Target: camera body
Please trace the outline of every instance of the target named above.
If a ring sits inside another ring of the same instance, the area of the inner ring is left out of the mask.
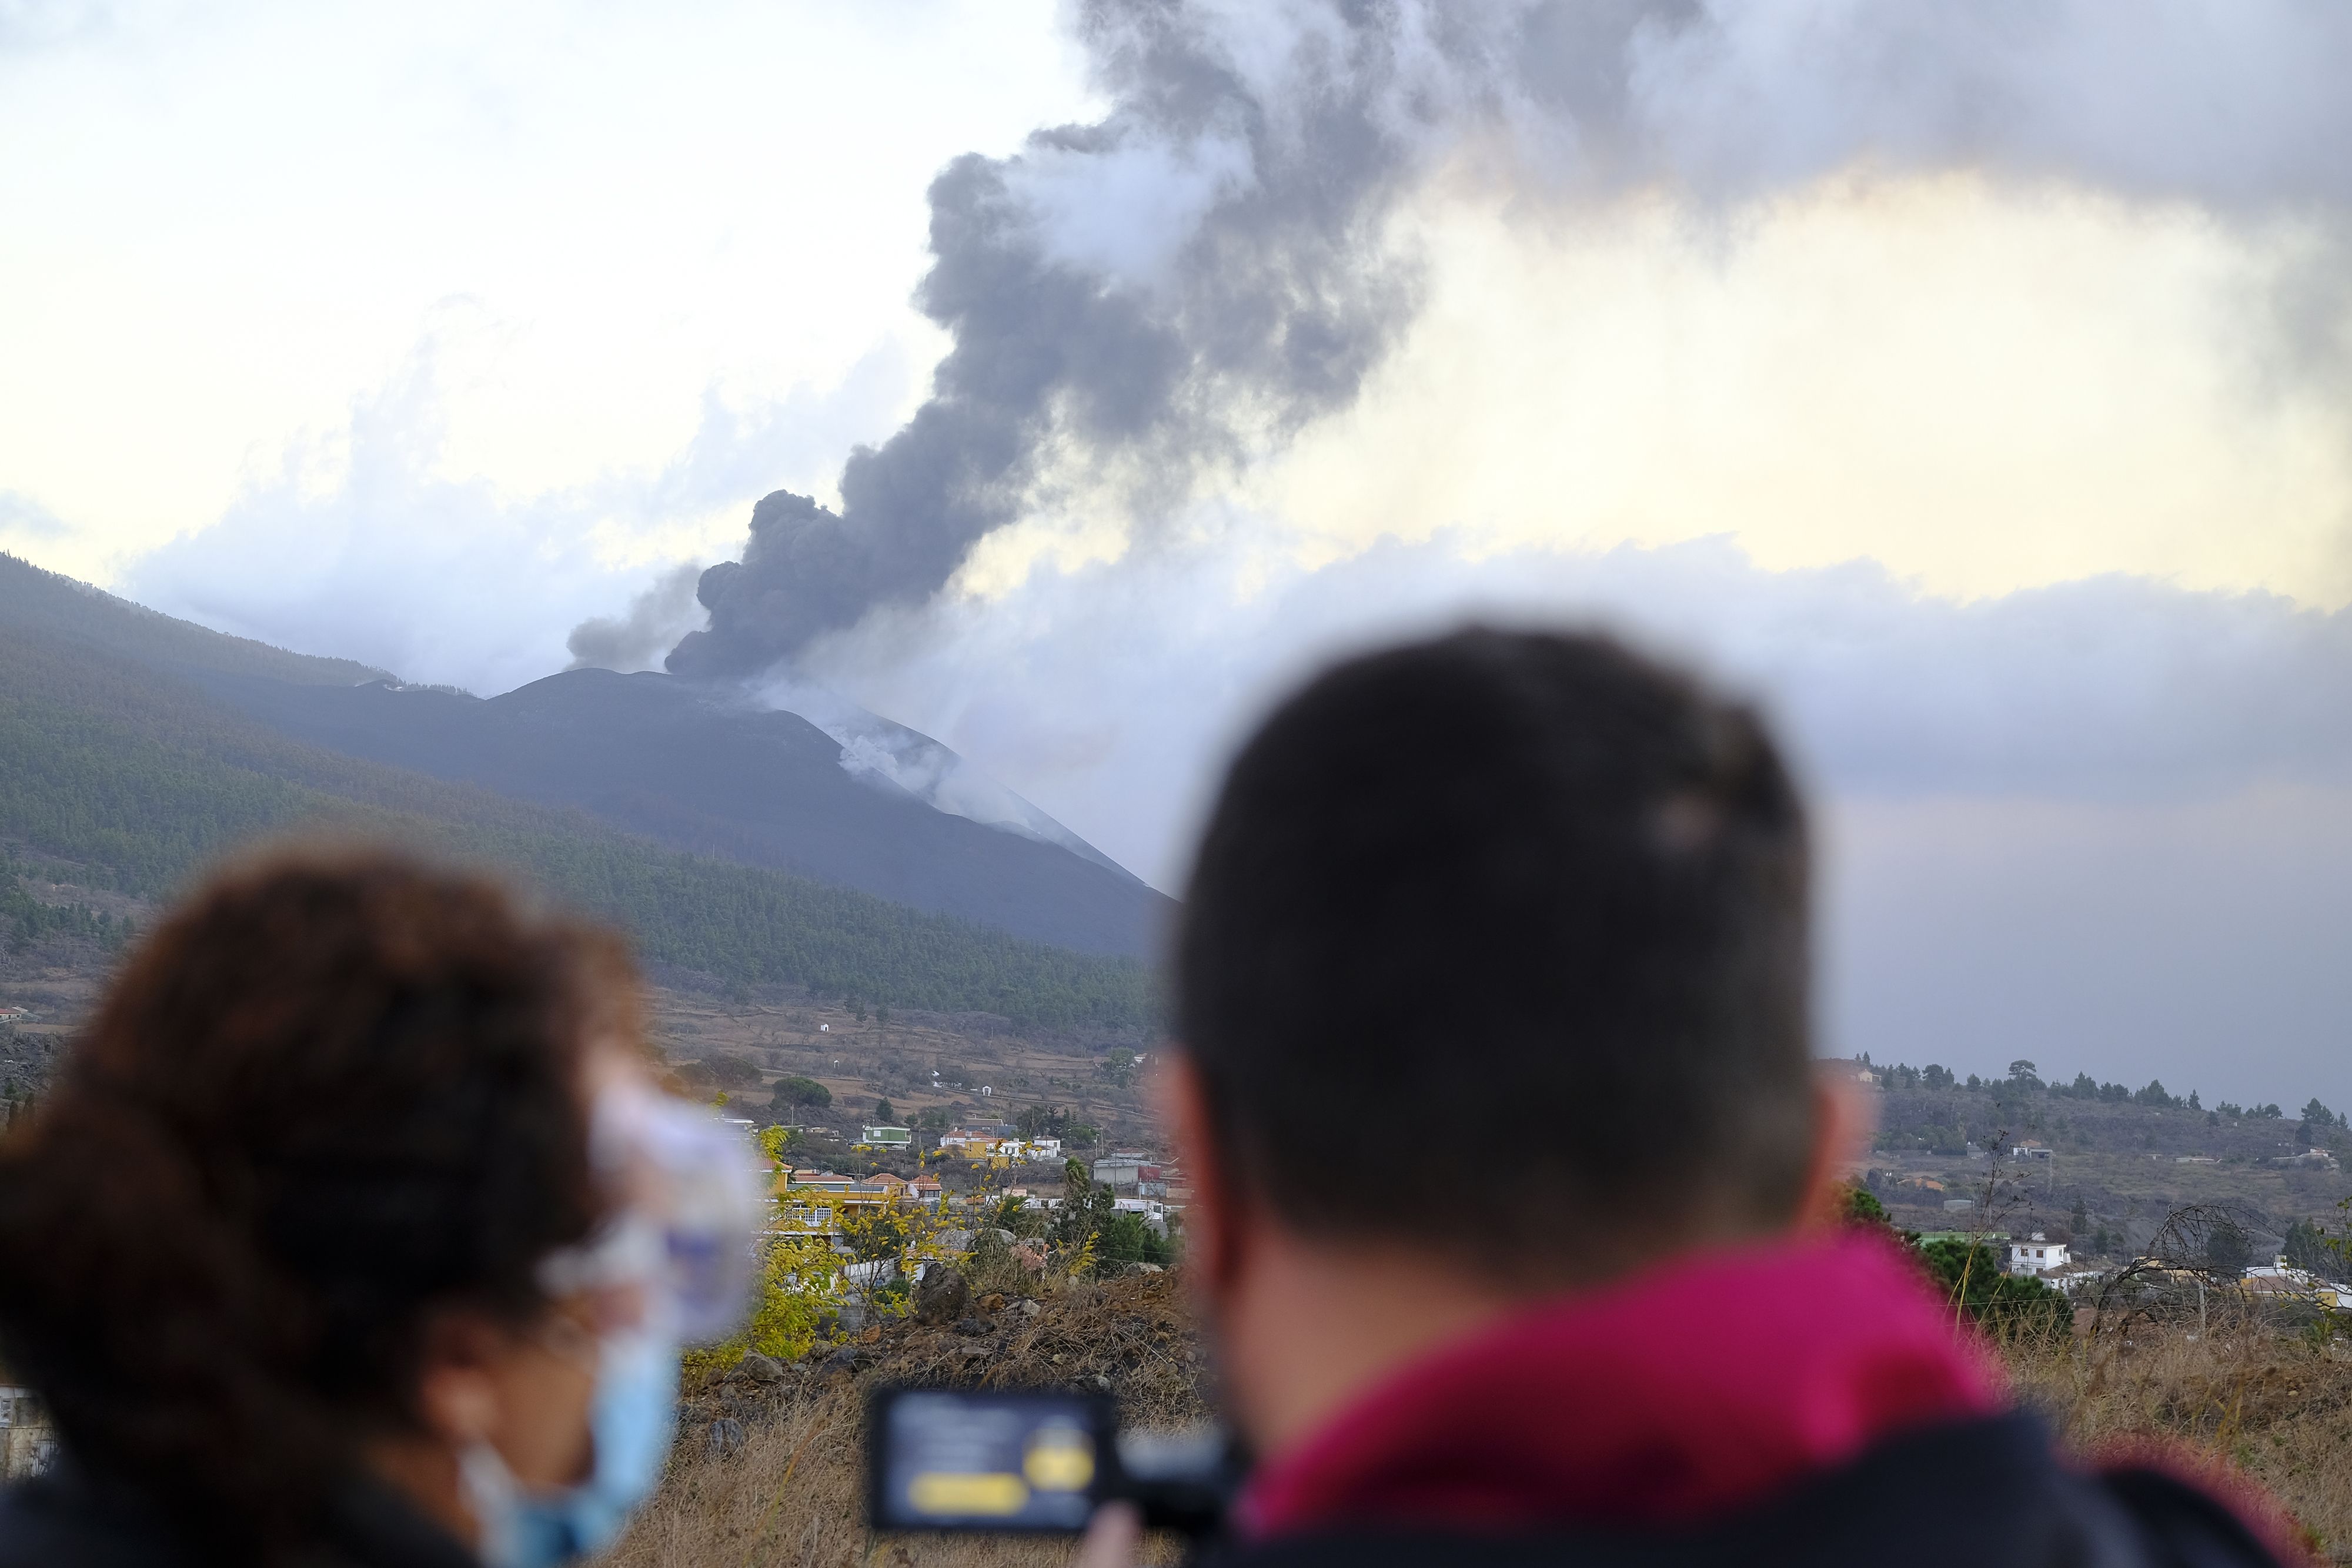
[[[1175,1531],[1198,1538],[1217,1533],[1244,1469],[1231,1439],[1216,1428],[1178,1436],[1118,1432],[1115,1404],[1106,1396],[1077,1391],[994,1391],[900,1387],[879,1390],[869,1404],[866,1431],[868,1522],[877,1531],[980,1531],[1063,1534],[1081,1532],[1101,1503],[1120,1500],[1136,1504],[1147,1527]]]

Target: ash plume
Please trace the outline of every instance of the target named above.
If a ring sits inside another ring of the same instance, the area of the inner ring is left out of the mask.
[[[569,635],[566,645],[572,659],[567,669],[601,668],[628,673],[652,668],[662,652],[697,616],[696,591],[701,573],[698,566],[688,564],[672,569],[635,599],[625,615],[616,618],[592,618],[577,625]]]
[[[947,582],[974,546],[1075,474],[1108,490],[1130,522],[1173,511],[1213,471],[1275,448],[1301,425],[1346,406],[1412,318],[1422,292],[1413,254],[1389,232],[1398,204],[1445,158],[1461,157],[1538,204],[1595,199],[1637,185],[1671,187],[1703,201],[1732,202],[1858,163],[1892,172],[1963,167],[2231,210],[2326,205],[2351,193],[2352,106],[2340,77],[2352,54],[2352,9],[2314,0],[2181,0],[2139,7],[2087,0],[1914,8],[1839,0],[1301,0],[1282,6],[1193,0],[1087,0],[1079,32],[1113,107],[1100,123],[1038,131],[1014,157],[961,157],[930,187],[932,266],[917,301],[953,339],[925,405],[882,447],[858,449],[842,472],[840,512],[782,490],[758,503],[743,557],[705,571],[696,591],[710,623],[677,643],[667,666],[698,678],[754,675],[879,605],[923,602]]]
[[[698,591],[712,622],[671,653],[669,669],[702,676],[755,674],[881,602],[921,601],[943,585],[976,541],[1015,517],[1034,492],[1048,449],[1124,465],[1127,488],[1164,506],[1187,495],[1200,472],[1347,402],[1413,311],[1415,271],[1378,233],[1453,91],[1485,74],[1460,66],[1486,39],[1433,7],[1304,7],[1271,22],[1179,4],[1095,4],[1081,12],[1085,40],[1117,107],[1101,123],[1037,131],[1015,158],[961,157],[930,187],[932,267],[918,295],[921,308],[954,336],[928,402],[882,447],[857,451],[843,470],[839,515],[784,491],[758,504],[743,559],[707,571]]]

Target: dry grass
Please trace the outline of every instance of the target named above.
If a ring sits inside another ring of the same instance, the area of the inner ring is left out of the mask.
[[[2158,1448],[2207,1471],[2224,1467],[2256,1482],[2290,1515],[2294,1527],[2322,1557],[2352,1563],[2352,1351],[2340,1337],[2248,1309],[2217,1305],[2201,1333],[2195,1322],[2134,1322],[2054,1344],[2011,1346],[2007,1354],[2022,1396],[2050,1419],[2069,1448],[2093,1458]]]
[[[923,1383],[971,1387],[1091,1386],[1107,1378],[1131,1423],[1169,1427],[1193,1423],[1208,1413],[1204,1367],[1175,1278],[1157,1275],[1063,1288],[1025,1317],[1014,1302],[991,1315],[982,1335],[902,1321],[886,1325],[873,1342],[814,1354],[774,1385],[716,1381],[689,1399],[686,1432],[661,1491],[614,1556],[619,1568],[1064,1568],[1070,1548],[1052,1540],[868,1535],[862,1519],[863,1401],[877,1383]],[[2158,1444],[2197,1467],[2228,1466],[2267,1489],[2321,1556],[2352,1563],[2352,1345],[2295,1326],[2216,1307],[2206,1326],[2141,1322],[2084,1338],[2008,1345],[2004,1352],[2022,1396],[2049,1418],[2068,1448],[2089,1456],[2138,1454]],[[718,1452],[707,1435],[719,1420],[740,1421],[744,1438],[732,1452]]]
[[[1071,1550],[1060,1542],[1024,1538],[870,1536],[863,1525],[863,1406],[869,1388],[890,1382],[971,1387],[1109,1386],[1129,1422],[1144,1427],[1180,1427],[1204,1417],[1202,1360],[1172,1277],[1148,1275],[1097,1284],[1071,1284],[1044,1298],[1034,1317],[1021,1313],[1016,1301],[980,1316],[989,1332],[973,1334],[903,1321],[885,1324],[872,1342],[814,1354],[774,1385],[716,1381],[689,1399],[685,1432],[660,1492],[614,1552],[614,1568],[748,1568],[770,1564],[803,1568],[1061,1568]],[[740,1446],[722,1453],[708,1436],[715,1423],[740,1422]]]

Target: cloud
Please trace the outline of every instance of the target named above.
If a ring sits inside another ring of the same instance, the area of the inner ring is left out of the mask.
[[[2340,1050],[2352,982],[2334,951],[2352,911],[2352,611],[2308,611],[2277,595],[2194,591],[2116,575],[1968,601],[1925,592],[1873,562],[1774,572],[1722,538],[1659,548],[1486,552],[1461,536],[1387,544],[1318,568],[1268,546],[1276,530],[1255,517],[1104,563],[1037,569],[994,597],[960,596],[815,643],[803,665],[814,677],[940,740],[1163,889],[1181,891],[1193,827],[1231,750],[1267,706],[1324,663],[1370,643],[1443,629],[1465,620],[1601,625],[1697,665],[1763,706],[1812,785],[1822,842],[1823,1047],[1992,1072],[2016,1054],[2110,1079],[2203,1086],[2209,1097],[2352,1102],[2352,1063]]]
[[[1438,630],[1464,620],[1601,624],[1696,664],[1752,695],[1781,724],[1806,771],[1840,798],[1897,800],[1963,795],[2117,802],[2209,800],[2262,783],[2352,786],[2352,611],[2316,612],[2273,594],[2190,591],[2147,579],[2110,576],[1970,601],[1926,594],[1868,560],[1813,570],[1765,571],[1726,538],[1655,549],[1479,550],[1477,539],[1448,532],[1418,543],[1388,542],[1318,569],[1265,548],[1267,524],[1253,519],[1225,532],[1071,570],[1043,564],[1000,597],[959,599],[831,639],[810,650],[808,673],[949,744],[1165,887],[1179,876],[1186,826],[1242,726],[1318,664],[1369,643]]]
[[[14,490],[0,489],[0,536],[42,540],[63,538],[70,531],[67,525],[54,513],[29,497]]]
[[[79,40],[104,31],[112,22],[120,6],[106,0],[0,0],[0,53],[26,52]]]
[[[277,471],[248,485],[217,520],[133,561],[114,585],[128,597],[217,628],[296,648],[356,658],[415,679],[499,692],[580,661],[643,666],[697,621],[689,569],[671,565],[646,590],[648,558],[709,552],[705,537],[775,472],[815,471],[900,403],[904,370],[895,352],[871,354],[834,388],[806,388],[744,408],[707,393],[695,436],[666,464],[649,470],[616,470],[571,486],[512,496],[479,478],[446,476],[441,466],[446,439],[441,337],[429,333],[383,387],[354,402],[345,426],[290,443]]]
[[[1822,814],[1827,852],[1821,897],[1824,975],[1820,1011],[1826,1047],[1991,1074],[2021,1054],[2052,1070],[2138,1084],[2158,1076],[2178,1093],[2297,1105],[2315,1093],[2332,1105],[2352,1101],[2352,1059],[2343,1051],[2344,1019],[2352,1014],[2352,968],[2341,961],[2341,935],[2352,923],[2352,789],[2310,785],[2254,785],[2210,798],[2128,803],[1928,797],[1835,801]]]
[[[1713,0],[1703,5],[1653,4],[1622,37],[1622,74],[1603,72],[1600,91],[1575,92],[1594,72],[1572,5],[1536,6],[1522,75],[1538,101],[1561,103],[1611,128],[1591,152],[1621,177],[1661,177],[1722,193],[1788,186],[1864,157],[1894,169],[1970,166],[2015,176],[2062,180],[2144,198],[2182,198],[2223,208],[2340,203],[2352,196],[2352,167],[2332,152],[2352,139],[2352,103],[2340,89],[2340,72],[2352,55],[2352,12],[2308,0],[2164,0],[2123,7],[2099,0],[2000,0],[1963,6],[1893,6],[1852,0]]]

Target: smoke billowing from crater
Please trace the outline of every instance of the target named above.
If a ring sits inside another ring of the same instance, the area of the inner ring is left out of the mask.
[[[1397,206],[1441,160],[1461,154],[1544,204],[1654,184],[1723,202],[1806,181],[1860,161],[1889,172],[1961,166],[2229,209],[2325,206],[2352,193],[2352,163],[2325,151],[2352,143],[2352,97],[2337,90],[2336,67],[2352,55],[2352,10],[2290,0],[2123,8],[2101,0],[1930,9],[1780,0],[1531,0],[1462,8],[1432,0],[1310,0],[1278,7],[1196,0],[1087,0],[1078,26],[1112,110],[1100,123],[1039,131],[1013,158],[961,157],[930,187],[932,267],[917,298],[953,340],[925,405],[886,444],[855,453],[840,477],[841,512],[781,490],[758,504],[743,558],[704,572],[697,591],[711,620],[668,654],[673,672],[708,677],[755,674],[880,605],[920,603],[947,583],[977,542],[1069,484],[1108,496],[1129,523],[1173,511],[1217,468],[1241,465],[1317,417],[1345,408],[1413,317],[1421,291],[1414,256],[1389,231]]]
[[[928,402],[888,443],[856,453],[843,470],[839,515],[783,491],[760,502],[743,559],[710,569],[698,588],[712,624],[678,643],[668,667],[696,676],[751,674],[882,603],[919,601],[943,586],[978,539],[1015,518],[1038,491],[1048,450],[1109,472],[1140,514],[1180,504],[1209,465],[1237,460],[1318,414],[1345,406],[1413,310],[1414,268],[1379,232],[1454,92],[1487,73],[1462,68],[1486,39],[1434,9],[1412,5],[1229,16],[1186,5],[1097,4],[1081,16],[1087,44],[1117,106],[1102,123],[1038,131],[1016,158],[959,158],[930,188],[933,266],[918,296],[922,309],[954,336]]]

